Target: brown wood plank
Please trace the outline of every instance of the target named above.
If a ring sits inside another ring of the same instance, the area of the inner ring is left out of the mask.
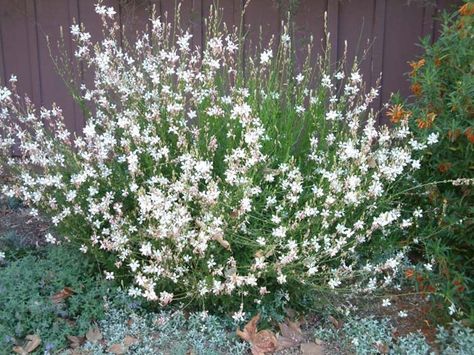
[[[261,0],[259,1],[250,1],[245,11],[244,18],[246,30],[248,31],[248,49],[250,49],[249,54],[254,52],[255,48],[267,48],[270,41],[273,36],[278,36],[280,31],[281,17],[277,4],[272,0]]]
[[[233,21],[233,24],[237,27],[239,27],[241,23],[242,17],[242,13],[244,5],[244,0],[232,0]]]
[[[321,53],[324,49],[324,18],[327,7],[327,0],[302,0],[300,3],[296,13],[294,17],[295,25],[294,33],[298,57],[300,62],[303,60],[306,53],[306,47],[310,42],[310,37],[313,36],[314,50],[313,55],[314,60],[317,53]]]
[[[150,0],[136,0],[131,2],[119,2],[119,10],[121,26],[127,40],[131,44],[135,43],[136,36],[141,34],[146,31],[147,25],[149,23],[150,5]]]
[[[427,4],[424,8],[423,18],[422,29],[422,37],[430,36],[431,40],[433,40],[434,24],[434,18],[436,10],[435,8],[436,4]]]
[[[75,103],[66,85],[54,66],[51,56],[56,56],[61,55],[61,49],[56,45],[60,39],[60,27],[63,31],[65,48],[68,54],[71,55],[71,38],[69,32],[70,27],[72,24],[72,16],[77,10],[68,1],[58,0],[35,0],[35,7],[37,23],[38,53],[38,59],[41,82],[42,101],[45,106],[50,106],[55,102],[62,108],[66,125],[70,130],[78,131],[80,123],[75,117],[76,111]],[[47,37],[51,45],[51,54],[48,48],[48,42]]]
[[[399,2],[398,0],[387,0],[386,9],[386,13],[391,15],[386,18],[384,57],[383,68],[384,82],[384,87],[382,101],[387,102],[392,92],[399,92],[404,96],[410,96],[408,79],[406,73],[410,70],[407,62],[414,59],[417,55],[421,54],[421,49],[417,44],[421,35],[421,24],[423,20],[423,8],[417,4],[413,3],[408,4]]]
[[[27,39],[29,50],[30,71],[32,86],[32,99],[35,105],[39,106],[43,104],[43,99],[42,80],[41,73],[39,69],[39,65],[40,61],[39,56],[38,30],[37,23],[36,3],[32,1],[26,1],[27,23]]]
[[[3,16],[0,9],[0,84],[0,85],[5,86],[7,81],[6,74],[6,70],[4,60],[4,56],[5,56],[3,48],[3,41],[2,36],[3,38],[2,29],[2,20]],[[8,0],[0,0],[0,8],[1,9],[5,6],[4,2]]]
[[[338,33],[337,44],[337,54],[338,58],[342,59],[345,53],[347,43],[347,71],[351,69],[355,59],[359,63],[359,69],[365,81],[370,83],[371,79],[371,55],[373,40],[374,8],[375,5],[373,0],[366,0],[350,1],[346,0],[339,3]]]
[[[371,71],[370,84],[372,87],[376,86],[378,80],[380,79],[381,91],[383,90],[383,68],[384,56],[385,34],[386,4],[386,0],[374,0],[373,33],[372,32],[373,42],[373,46],[370,60],[371,64],[370,73]],[[382,107],[382,92],[378,92],[380,93],[373,106],[375,110],[380,110]]]
[[[334,64],[338,59],[338,49],[339,19],[339,0],[336,1],[332,0],[327,0],[327,21],[328,31],[330,35],[331,52],[330,53],[331,60]]]
[[[16,75],[18,79],[17,87],[20,94],[27,94],[36,104],[41,102],[39,87],[39,82],[33,73],[35,69],[32,67],[35,65],[36,55],[32,44],[36,39],[30,38],[31,34],[30,32],[31,28],[29,24],[34,22],[34,17],[31,18],[32,14],[27,11],[27,0],[3,0],[0,9],[0,23],[2,36],[3,62],[3,72],[4,80],[8,81],[12,74]]]
[[[203,45],[203,27],[204,9],[203,0],[192,0],[192,8],[190,16],[190,21],[191,33],[193,34],[192,43],[192,48],[199,47],[202,51]]]

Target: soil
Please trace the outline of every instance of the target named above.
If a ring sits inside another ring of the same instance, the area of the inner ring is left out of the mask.
[[[45,244],[44,236],[49,227],[48,223],[40,218],[31,216],[29,209],[21,205],[21,202],[13,200],[0,195],[0,247],[5,244],[17,248],[24,248],[39,247]]]

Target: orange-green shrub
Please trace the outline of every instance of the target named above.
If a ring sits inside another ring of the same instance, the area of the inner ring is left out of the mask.
[[[450,307],[450,313],[455,312],[456,307],[472,314],[473,286],[474,264],[473,260],[474,236],[474,134],[474,2],[467,2],[454,13],[443,15],[441,34],[433,45],[428,38],[422,41],[424,52],[421,57],[410,63],[411,68],[410,77],[413,99],[404,104],[396,101],[387,114],[394,125],[403,117],[409,116],[413,129],[420,139],[434,133],[439,134],[439,142],[429,147],[423,168],[417,173],[417,180],[425,185],[424,194],[414,194],[414,204],[424,204],[428,213],[425,220],[424,231],[420,236],[422,249],[427,260],[434,259],[437,266],[430,274],[430,288],[443,295]]]

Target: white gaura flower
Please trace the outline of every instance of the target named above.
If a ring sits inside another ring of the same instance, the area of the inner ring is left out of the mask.
[[[47,233],[45,236],[45,241],[48,243],[53,244],[57,244],[57,240],[51,233]]]
[[[173,293],[165,292],[167,291],[164,291],[160,292],[159,300],[161,305],[163,306],[167,305],[172,302],[172,301],[174,297]]]
[[[236,323],[239,323],[245,320],[246,313],[243,310],[243,306],[242,302],[239,311],[233,313],[232,317]]]
[[[450,307],[448,309],[450,315],[454,315],[457,311],[457,309],[454,303],[451,303]]]
[[[408,314],[406,311],[402,310],[398,312],[398,316],[401,318],[405,318],[409,315]]]
[[[337,277],[332,277],[328,282],[328,286],[332,289],[334,289],[341,285],[341,282],[339,278]]]
[[[430,134],[427,139],[427,143],[428,145],[432,145],[438,142],[439,140],[439,134],[438,132],[434,132]]]
[[[273,51],[270,49],[266,49],[268,50],[263,51],[260,56],[260,64],[265,65],[269,63],[273,56]]]

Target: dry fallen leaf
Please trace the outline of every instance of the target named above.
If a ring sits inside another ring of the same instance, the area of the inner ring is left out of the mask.
[[[65,355],[92,355],[92,354],[89,350],[77,349],[69,349],[68,352],[65,353]]]
[[[324,353],[324,347],[313,342],[308,342],[310,343],[305,343],[301,344],[300,348],[301,352],[302,355],[323,355]]]
[[[330,315],[328,318],[337,330],[341,329],[343,325],[343,321],[338,321],[337,319]]]
[[[123,345],[119,343],[115,344],[114,344],[107,350],[111,353],[113,353],[119,355],[125,354],[127,350],[127,348]]]
[[[257,326],[256,326],[260,318],[260,314],[258,314],[252,318],[244,327],[243,331],[242,331],[238,328],[236,332],[239,337],[248,342],[252,340],[256,333]]]
[[[295,319],[297,315],[295,310],[291,308],[286,308],[285,311],[286,314],[289,319]]]
[[[253,342],[251,342],[252,346],[251,350],[253,355],[262,355],[268,352],[273,352],[277,350],[278,346],[278,342],[276,337],[272,331],[268,330],[262,330],[257,332],[254,337]]]
[[[58,304],[62,302],[64,302],[64,300],[68,298],[74,294],[74,290],[68,287],[66,287],[62,289],[62,290],[51,296],[51,299],[53,303]]]
[[[102,335],[100,331],[97,327],[92,327],[94,328],[90,328],[88,332],[86,334],[86,338],[89,342],[94,343],[96,343],[102,340]]]
[[[19,346],[14,346],[12,350],[13,352],[21,355],[25,355],[27,354],[25,350],[24,351],[23,347]]]
[[[138,343],[139,342],[138,339],[128,335],[124,338],[123,343],[126,347],[128,347]]]
[[[41,343],[41,340],[39,336],[35,335],[27,335],[26,338],[28,341],[28,342],[25,347],[25,350],[29,353],[33,352]]]
[[[303,333],[302,333],[299,322],[293,322],[288,319],[283,323],[279,324],[281,334],[278,338],[279,349],[282,349],[294,347],[300,344],[304,339]]]
[[[257,324],[260,318],[260,314],[258,314],[252,318],[242,331],[239,329],[237,329],[236,334],[244,340],[250,343],[251,349],[253,355],[263,355],[267,352],[274,352],[278,346],[278,342],[275,335],[271,331],[267,330],[262,330],[257,332]]]
[[[72,336],[68,335],[67,338],[69,341],[69,345],[72,349],[76,349],[80,347],[85,341],[85,337],[77,336]]]
[[[389,346],[385,343],[378,343],[374,344],[374,345],[376,349],[377,349],[378,353],[383,354],[388,354],[389,352]]]
[[[30,353],[34,351],[41,343],[41,339],[36,335],[28,335],[27,334],[26,339],[28,341],[24,347],[19,346],[15,346],[13,349],[14,352],[19,354],[21,355],[25,355]]]
[[[392,330],[392,338],[396,340],[397,339],[400,337],[400,332],[399,334],[398,328],[394,327]]]
[[[231,251],[231,247],[229,242],[224,239],[222,234],[217,234],[213,236],[213,240],[217,241],[224,249]]]

